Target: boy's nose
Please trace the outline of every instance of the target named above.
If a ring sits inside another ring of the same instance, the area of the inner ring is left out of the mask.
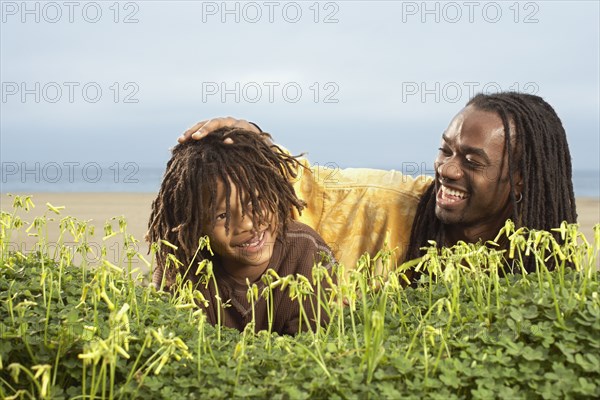
[[[250,215],[246,214],[245,215],[239,214],[237,217],[235,223],[237,233],[238,232],[252,231],[253,229],[253,223],[252,219]]]

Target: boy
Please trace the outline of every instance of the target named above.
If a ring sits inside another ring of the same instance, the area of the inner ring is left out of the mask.
[[[312,266],[321,260],[323,253],[328,260],[327,269],[331,269],[333,255],[321,237],[309,227],[291,220],[293,207],[300,213],[305,204],[298,199],[288,177],[294,177],[299,162],[276,147],[267,145],[268,134],[259,134],[239,129],[225,128],[213,132],[202,141],[193,141],[178,145],[174,148],[157,197],[153,202],[149,226],[148,239],[152,242],[165,240],[176,246],[176,250],[164,244],[157,255],[157,266],[152,279],[156,286],[169,288],[174,284],[177,273],[181,274],[184,280],[190,280],[210,303],[205,309],[209,321],[215,325],[219,320],[223,325],[241,330],[254,318],[256,331],[268,328],[267,301],[260,295],[253,308],[247,297],[248,283],[257,285],[260,293],[265,286],[260,277],[270,268],[282,276],[301,274],[311,279]],[[282,334],[294,334],[298,332],[300,314],[298,302],[291,300],[288,292],[275,288],[273,292],[273,320],[272,331]],[[203,279],[195,273],[201,259],[213,261],[216,286],[213,279]],[[199,237],[208,236],[214,256],[208,250],[197,251]],[[172,254],[183,264],[178,268],[165,268],[168,253]],[[308,301],[304,307],[313,326],[315,325],[313,309]],[[216,294],[227,307],[222,307],[215,298]]]

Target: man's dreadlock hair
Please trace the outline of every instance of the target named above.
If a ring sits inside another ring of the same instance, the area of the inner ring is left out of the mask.
[[[157,254],[157,266],[153,282],[161,282],[164,273],[166,287],[172,286],[178,271],[187,279],[195,281],[196,267],[189,268],[199,245],[199,239],[214,227],[214,218],[206,218],[216,213],[217,181],[221,182],[225,191],[226,207],[225,229],[229,230],[231,184],[235,185],[240,204],[251,203],[253,212],[251,217],[255,227],[272,215],[278,222],[277,231],[284,237],[293,207],[300,213],[306,204],[297,197],[289,179],[296,177],[300,165],[295,157],[288,155],[275,145],[270,145],[270,135],[264,132],[259,134],[235,128],[223,128],[210,133],[201,140],[191,140],[175,146],[165,172],[159,193],[153,202],[146,240],[152,243],[165,240],[176,246],[176,250],[162,243]],[[168,254],[173,254],[182,264],[178,269],[171,267],[165,272]],[[196,255],[195,263],[211,256],[205,249]],[[229,137],[234,143],[224,143]],[[212,221],[213,226],[206,226],[207,221]]]
[[[546,230],[560,226],[562,220],[571,223],[576,222],[577,215],[572,180],[571,159],[565,131],[559,118],[553,108],[540,97],[516,92],[504,92],[495,94],[478,94],[467,103],[483,111],[495,112],[501,117],[505,134],[505,151],[507,155],[513,212],[512,219],[518,227],[524,226],[531,229]],[[420,201],[412,227],[407,259],[413,259],[422,255],[421,247],[428,246],[428,240],[435,240],[438,246],[445,245],[444,226],[435,214],[436,197],[435,181],[426,191]],[[523,181],[522,200],[517,203],[515,196],[513,177],[514,171],[520,171]],[[529,271],[536,270],[532,258],[525,268]],[[511,124],[515,131],[511,142]]]

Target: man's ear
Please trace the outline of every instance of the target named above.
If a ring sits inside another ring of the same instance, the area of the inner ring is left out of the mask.
[[[519,198],[519,195],[522,195],[524,187],[523,178],[521,174],[520,173],[516,173],[518,174],[515,174],[514,182],[515,188],[515,193]]]

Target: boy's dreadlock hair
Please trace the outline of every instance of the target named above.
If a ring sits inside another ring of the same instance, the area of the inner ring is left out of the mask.
[[[571,159],[565,131],[559,118],[553,108],[540,97],[516,92],[504,92],[495,94],[478,94],[467,103],[480,110],[494,112],[498,114],[502,120],[505,134],[505,151],[507,155],[513,212],[512,219],[517,227],[524,226],[528,228],[549,231],[560,226],[561,222],[575,223],[577,216],[572,180]],[[413,259],[422,255],[421,247],[428,246],[428,240],[435,240],[438,246],[444,245],[445,241],[443,225],[435,215],[436,195],[434,182],[425,192],[419,203],[412,229],[407,259]],[[519,171],[523,180],[522,198],[517,202],[514,188],[513,171]],[[535,270],[534,260],[532,256],[525,267],[530,272]],[[511,124],[515,131],[511,138]]]
[[[251,204],[253,212],[251,217],[255,227],[272,215],[276,218],[278,234],[285,235],[293,207],[300,213],[306,204],[297,197],[289,179],[296,177],[300,164],[294,156],[288,155],[277,146],[267,144],[271,137],[266,132],[256,133],[234,128],[223,128],[210,133],[202,140],[191,140],[174,147],[158,194],[152,205],[152,210],[148,226],[147,240],[152,243],[165,240],[176,246],[176,250],[162,243],[157,254],[157,268],[154,273],[154,283],[161,282],[164,273],[166,286],[170,287],[175,281],[175,277],[179,271],[186,279],[196,281],[196,267],[189,265],[211,256],[206,250],[198,253],[199,239],[214,227],[214,218],[206,218],[216,213],[217,181],[221,182],[225,191],[226,207],[225,229],[229,230],[231,184],[235,185],[240,204]],[[178,268],[170,267],[165,271],[168,254],[172,254],[183,264]],[[230,138],[234,143],[224,143],[225,138]],[[212,221],[213,226],[207,226],[207,221]]]

